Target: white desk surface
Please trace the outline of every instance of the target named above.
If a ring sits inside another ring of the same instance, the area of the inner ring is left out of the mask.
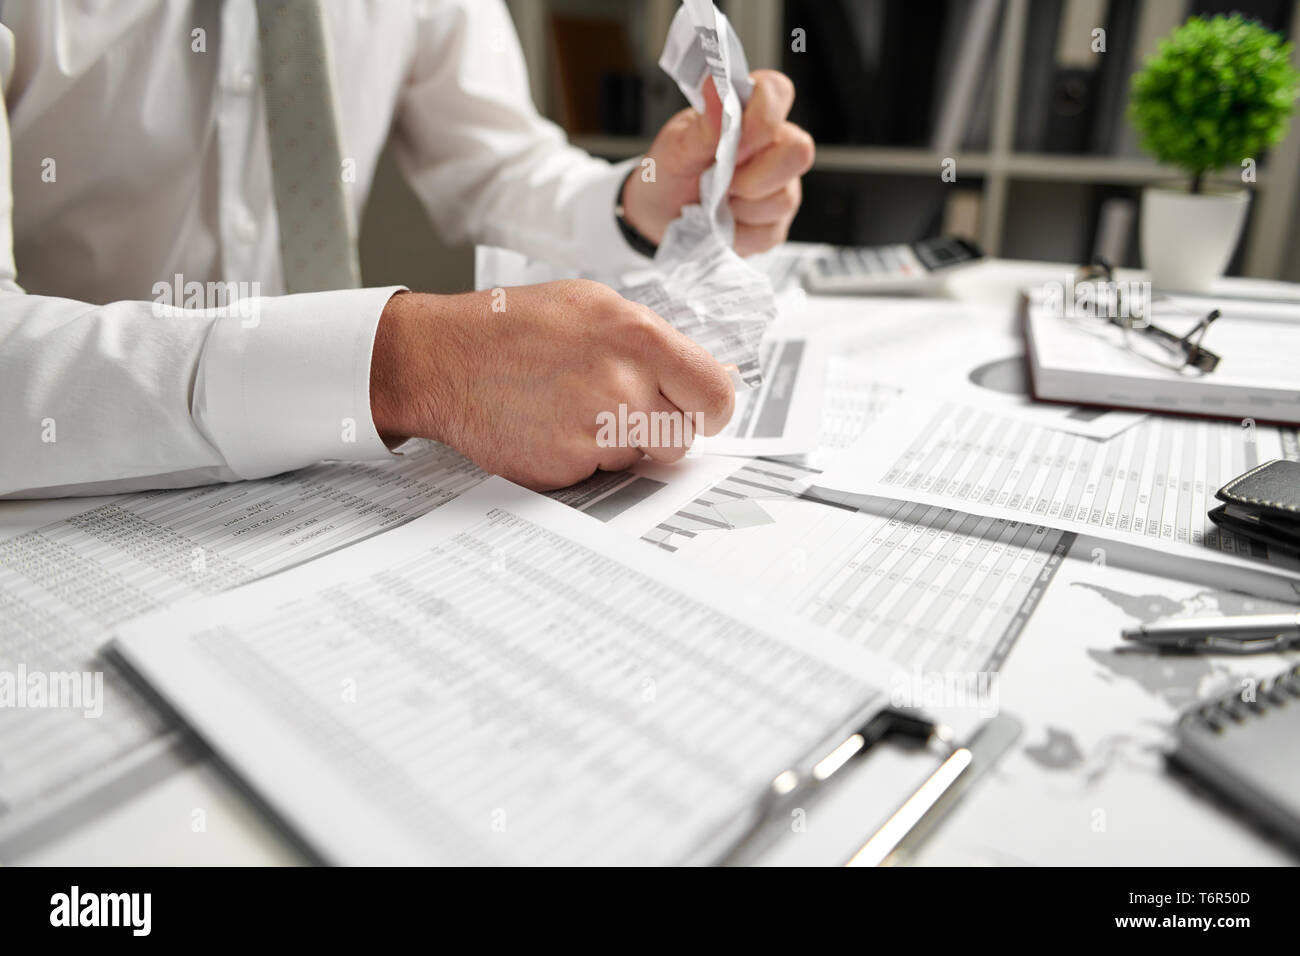
[[[8,862],[35,865],[290,865],[306,862],[302,855],[219,770],[205,762],[184,765],[131,798]],[[949,278],[947,295],[971,303],[1013,308],[1021,286],[1072,276],[1076,267],[1068,264],[991,259]],[[106,497],[24,502],[0,502],[0,538],[19,534],[101,504]],[[946,839],[943,826],[916,857],[918,863],[946,865],[1015,863],[986,848],[974,848]],[[1223,279],[1216,283],[1212,293],[1300,301],[1300,285],[1252,279]],[[900,773],[920,773],[916,759],[888,756]],[[863,787],[852,787],[848,801],[861,808],[870,797],[862,774]],[[843,833],[840,842],[851,841],[859,833]],[[1141,277],[1141,273],[1121,272],[1121,278]]]

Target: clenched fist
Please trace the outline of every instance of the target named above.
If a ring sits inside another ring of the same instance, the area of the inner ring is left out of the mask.
[[[815,150],[811,135],[786,119],[794,100],[794,85],[783,73],[761,69],[750,75],[755,89],[742,114],[741,136],[728,201],[736,224],[734,248],[742,256],[768,250],[784,240],[801,202],[801,176],[812,166]],[[646,183],[638,174],[628,178],[622,198],[628,221],[646,237],[659,244],[669,223],[678,217],[683,206],[699,201],[699,177],[713,162],[721,128],[722,105],[711,78],[704,81],[705,113],[686,108],[669,120],[659,132],[646,155],[655,161],[655,181]]]
[[[537,490],[567,486],[600,470],[625,469],[645,455],[669,463],[683,457],[687,443],[661,443],[663,432],[629,430],[626,448],[601,441],[601,423],[625,405],[627,414],[690,413],[697,432],[713,436],[726,425],[734,408],[734,387],[719,361],[650,310],[593,281],[573,280],[498,290],[455,295],[397,294],[390,300],[380,320],[372,355],[371,404],[375,427],[387,442],[421,436],[452,445],[485,470]]]

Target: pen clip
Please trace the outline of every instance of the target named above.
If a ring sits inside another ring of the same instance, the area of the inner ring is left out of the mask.
[[[1291,635],[1281,633],[1270,637],[1258,638],[1237,638],[1219,635],[1168,637],[1163,638],[1150,636],[1135,638],[1134,642],[1150,650],[1189,653],[1215,653],[1235,655],[1247,655],[1287,649],[1297,640]]]
[[[1261,638],[1231,638],[1211,635],[1198,642],[1197,649],[1207,652],[1230,654],[1253,654],[1285,649],[1294,643],[1294,638],[1286,634],[1278,634],[1271,637]]]

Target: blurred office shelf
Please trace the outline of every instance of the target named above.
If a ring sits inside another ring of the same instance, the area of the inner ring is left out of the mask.
[[[956,152],[953,157],[959,172],[983,176],[991,172],[1001,172],[1011,178],[1066,182],[1129,183],[1139,185],[1162,179],[1176,178],[1177,173],[1146,159],[1087,155],[1073,156],[1064,154],[1012,152],[1000,157],[988,152]],[[818,170],[901,173],[928,176],[937,175],[945,157],[926,149],[899,147],[818,144],[814,168]],[[593,154],[615,160],[640,155],[650,147],[648,137],[577,134],[570,137],[572,143]],[[1267,179],[1266,171],[1260,171],[1255,189],[1263,189]]]
[[[800,237],[867,243],[919,238],[949,222],[976,222],[977,238],[990,253],[1035,258],[1091,255],[1109,209],[1127,206],[1132,214],[1111,219],[1129,233],[1125,261],[1137,265],[1136,217],[1142,185],[1181,176],[1141,154],[1123,116],[1129,75],[1159,38],[1188,15],[1236,8],[1297,33],[1300,0],[814,0],[724,0],[719,4],[734,24],[752,68],[776,67],[793,75],[799,88],[795,117],[818,134],[817,161],[805,184],[805,206],[793,231]],[[588,20],[614,21],[626,39],[623,69],[639,78],[642,132],[654,130],[684,103],[657,68],[656,60],[678,0],[508,0],[520,31],[538,108],[568,127],[573,143],[612,160],[645,152],[650,136],[577,131],[565,116],[607,115],[610,97],[627,94],[624,80],[601,84],[601,102],[571,107],[577,93],[555,51],[576,48],[572,39],[556,38],[555,29],[591,30]],[[1230,271],[1251,277],[1300,279],[1300,236],[1291,235],[1300,194],[1300,124],[1296,118],[1286,139],[1259,163],[1247,233]],[[1073,15],[1076,26],[1097,22],[1109,30],[1107,60],[1098,67],[1064,45],[1081,30],[1060,26]],[[1054,100],[1062,85],[1093,98],[1076,118]],[[899,90],[873,83],[880,60],[900,71]],[[795,26],[806,30],[807,53],[789,51]],[[930,78],[918,85],[917,61],[928,49]],[[943,160],[955,160],[956,182],[940,181]],[[899,111],[900,102],[924,117],[923,128]],[[853,62],[864,42],[876,66]],[[954,193],[975,212],[953,216]]]

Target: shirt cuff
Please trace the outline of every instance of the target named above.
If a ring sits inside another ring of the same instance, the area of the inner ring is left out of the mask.
[[[247,299],[234,304],[215,322],[204,345],[195,382],[192,409],[197,426],[225,460],[230,469],[244,479],[259,478],[302,467],[326,459],[351,460],[386,458],[392,454],[374,428],[369,397],[371,356],[379,319],[388,300],[404,287],[333,291]]]
[[[615,207],[619,202],[622,185],[630,172],[637,168],[641,158],[637,157],[613,165],[584,186],[577,200],[577,222],[586,260],[585,271],[602,275],[618,276],[651,268],[654,260],[640,253],[629,244],[618,227],[615,217]]]

